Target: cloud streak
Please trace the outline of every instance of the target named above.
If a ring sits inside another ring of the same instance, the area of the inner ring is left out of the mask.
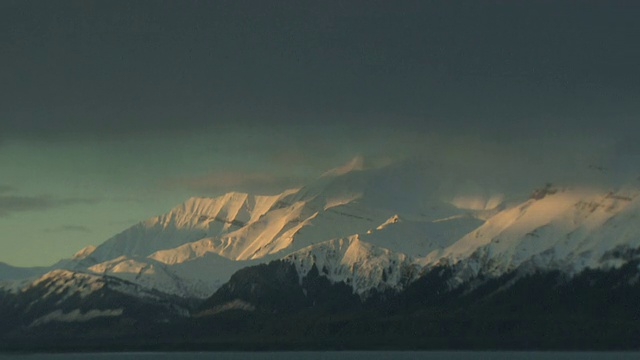
[[[5,217],[15,213],[37,211],[44,211],[65,206],[88,204],[86,205],[95,204],[100,201],[98,199],[74,197],[64,198],[55,198],[48,195],[34,196],[24,196],[4,195],[0,197],[0,217]]]
[[[169,188],[181,188],[191,190],[200,193],[207,193],[211,194],[232,191],[243,191],[259,193],[269,193],[281,191],[287,188],[295,187],[300,185],[303,179],[287,176],[278,176],[265,172],[235,171],[217,171],[199,176],[171,179],[165,182],[163,185]]]
[[[58,227],[45,229],[45,232],[49,233],[52,232],[67,232],[86,233],[91,233],[92,231],[88,228],[84,226],[78,225],[63,225]]]

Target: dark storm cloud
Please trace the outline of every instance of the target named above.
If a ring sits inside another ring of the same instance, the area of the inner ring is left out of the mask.
[[[0,217],[5,217],[18,212],[41,211],[48,210],[64,206],[83,204],[87,204],[89,205],[97,203],[100,200],[85,198],[55,198],[46,195],[38,196],[22,196],[0,195]]]
[[[638,129],[640,69],[640,49],[637,45],[639,3],[631,1],[547,1],[525,2],[480,1],[376,1],[270,2],[258,1],[197,1],[153,2],[146,1],[48,2],[4,1],[0,6],[0,23],[3,48],[0,60],[1,106],[0,138],[79,139],[212,130],[241,129],[268,122],[276,131],[320,118],[325,123],[347,122],[355,133],[359,126],[402,127],[416,131],[466,132],[507,136],[535,133],[546,135],[571,132],[617,134]]]

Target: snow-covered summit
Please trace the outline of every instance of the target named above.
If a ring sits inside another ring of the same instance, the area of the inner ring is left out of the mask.
[[[83,248],[74,254],[72,257],[73,260],[81,260],[86,258],[92,254],[95,250],[97,246],[91,245],[90,245]]]

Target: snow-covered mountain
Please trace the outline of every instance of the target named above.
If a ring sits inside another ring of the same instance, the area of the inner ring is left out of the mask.
[[[86,337],[109,343],[119,333],[121,344],[144,344],[200,338],[205,344],[232,341],[256,331],[259,340],[285,331],[290,339],[305,333],[305,341],[315,342],[338,329],[354,339],[370,338],[387,328],[406,331],[405,337],[422,341],[419,331],[435,339],[456,314],[475,314],[467,335],[474,339],[485,336],[485,319],[498,323],[488,330],[509,328],[515,316],[525,319],[533,308],[537,318],[553,310],[557,317],[576,308],[565,320],[599,321],[594,311],[616,319],[603,327],[617,336],[618,321],[632,327],[637,316],[634,301],[640,293],[640,188],[637,184],[583,187],[551,185],[525,191],[496,188],[493,183],[441,175],[437,165],[409,161],[378,168],[365,168],[360,158],[345,165],[327,172],[305,186],[273,195],[254,195],[234,192],[211,198],[193,197],[163,214],[141,222],[98,245],[81,249],[73,256],[47,268],[18,268],[0,264],[0,348],[10,346],[17,338],[28,347],[34,339],[45,339],[62,328],[69,348]],[[522,340],[555,327],[541,327],[537,319],[523,326]],[[57,339],[37,340],[49,347],[58,347]],[[637,343],[636,338],[624,334],[627,343]],[[504,333],[494,331],[492,336],[502,340]],[[463,315],[459,322],[467,324],[470,317]],[[577,327],[591,328],[589,324],[578,323]],[[540,300],[537,294],[551,294]]]
[[[60,261],[54,268],[118,278],[143,287],[186,298],[207,298],[231,278],[232,274],[245,267],[280,259],[294,265],[301,280],[315,266],[332,283],[345,282],[357,294],[365,296],[372,291],[401,290],[423,270],[444,264],[455,265],[459,283],[479,274],[495,276],[520,268],[541,269],[559,269],[573,275],[587,267],[619,266],[626,261],[617,253],[636,250],[640,245],[640,228],[636,219],[640,215],[638,187],[589,188],[545,186],[532,193],[494,188],[492,184],[440,176],[438,166],[423,162],[409,161],[378,168],[364,168],[362,160],[357,158],[347,164],[327,172],[306,186],[267,196],[233,192],[212,198],[194,197],[163,214],[141,222],[97,246],[82,249],[70,259]],[[43,274],[52,268],[4,270],[0,267],[0,280],[27,278]],[[17,285],[4,282],[7,289]]]
[[[427,168],[418,167],[411,163],[375,169],[362,169],[361,161],[356,160],[328,172],[306,186],[270,196],[259,196],[235,192],[212,198],[191,198],[164,214],[139,223],[97,246],[80,250],[73,258],[59,263],[58,267],[114,276],[165,292],[182,296],[203,298],[209,296],[237,270],[250,265],[287,257],[291,254],[310,247],[320,246],[312,252],[324,251],[324,242],[358,236],[365,238],[365,246],[374,245],[382,249],[400,253],[404,257],[424,256],[433,248],[443,247],[483,222],[475,218],[492,209],[467,209],[441,195],[437,181]],[[394,216],[402,216],[402,223],[388,226]]]

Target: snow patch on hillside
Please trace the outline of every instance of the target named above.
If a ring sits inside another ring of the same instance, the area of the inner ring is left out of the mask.
[[[84,298],[96,291],[101,289],[105,286],[105,282],[103,278],[95,275],[88,274],[58,269],[60,270],[54,270],[42,276],[36,280],[28,284],[28,286],[21,291],[25,291],[31,288],[43,286],[48,290],[40,299],[46,299],[52,296],[62,296],[56,303],[60,303],[72,296],[77,295],[81,298]]]
[[[28,327],[33,327],[45,324],[53,321],[64,322],[85,322],[100,317],[112,317],[121,316],[123,312],[123,307],[118,309],[98,310],[94,309],[90,310],[83,314],[80,309],[76,309],[67,313],[65,313],[59,309],[52,312],[33,321]]]

